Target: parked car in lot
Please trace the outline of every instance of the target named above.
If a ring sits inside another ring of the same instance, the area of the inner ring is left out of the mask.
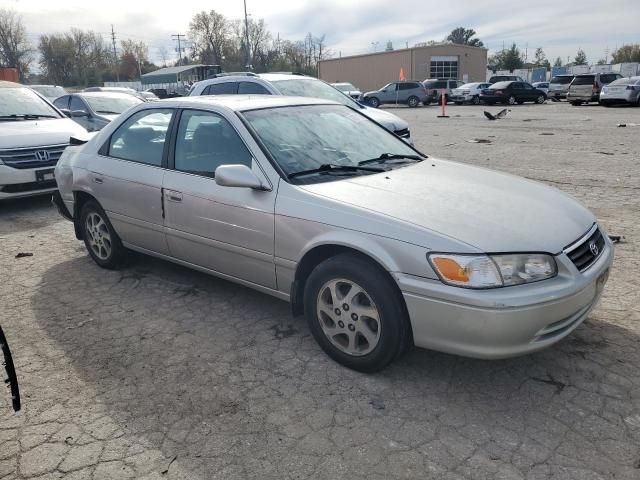
[[[362,95],[362,92],[352,84],[344,82],[337,83],[332,83],[331,85],[342,92],[356,100],[359,100]]]
[[[549,88],[548,97],[552,99],[557,100],[566,99],[569,87],[575,76],[571,74],[565,75],[559,75],[552,77],[549,83]]]
[[[83,127],[90,132],[101,130],[106,125],[127,109],[144,102],[137,97],[129,94],[99,91],[95,92],[78,93],[63,96],[54,101],[54,105]]]
[[[146,91],[141,91],[143,92],[138,92],[138,95],[142,97],[145,101],[156,101],[161,99],[152,92]]]
[[[525,82],[525,81],[522,77],[514,75],[493,75],[489,80],[489,84],[494,84],[499,82],[512,81]]]
[[[480,97],[483,102],[490,105],[497,103],[510,104],[508,105],[522,104],[526,102],[532,102],[540,104],[544,103],[547,98],[546,94],[542,91],[535,88],[530,84],[526,82],[512,81],[505,81],[496,83],[483,90]]]
[[[43,96],[48,100],[52,102],[56,99],[63,95],[67,95],[67,91],[63,87],[54,85],[28,85],[28,87],[34,90]]]
[[[143,101],[147,101],[147,98],[137,91],[131,88],[125,87],[88,87],[83,90],[83,92],[107,92],[127,94],[138,98]]]
[[[600,92],[603,86],[623,77],[617,73],[591,73],[587,74],[576,75],[569,87],[567,94],[567,99],[572,105],[577,106],[586,103],[595,102],[599,101]]]
[[[67,118],[57,109],[30,88],[16,83],[0,81],[0,200],[45,193],[54,191],[56,187],[52,169],[69,143],[70,136],[86,136],[86,130]]]
[[[229,75],[205,80],[194,84],[189,96],[233,94],[253,94],[299,96],[335,101],[357,110],[409,142],[411,142],[409,126],[406,121],[391,113],[361,104],[325,82],[315,78],[297,74],[279,73],[264,73],[266,74],[238,75]]]
[[[366,92],[362,96],[362,101],[374,108],[378,108],[381,104],[392,104],[399,103],[406,104],[410,107],[417,107],[422,103],[427,106],[431,101],[426,89],[422,83],[417,81],[400,81],[390,83],[386,85],[378,90]]]
[[[549,90],[549,82],[534,82],[536,83],[532,83],[532,86],[537,89],[543,91],[547,96],[548,98]]]
[[[476,105],[480,103],[480,95],[483,89],[487,88],[491,85],[486,82],[471,82],[473,83],[468,83],[452,90],[451,93],[450,100],[459,105],[466,103],[470,103]]]
[[[621,78],[610,83],[602,88],[599,99],[599,103],[605,106],[609,106],[617,104],[628,104],[640,107],[640,76],[628,78]]]
[[[304,313],[314,337],[329,356],[347,367],[369,372],[384,368],[411,345],[482,358],[502,358],[540,350],[564,338],[583,322],[601,295],[613,257],[613,247],[593,215],[573,199],[552,187],[488,169],[427,157],[359,112],[342,104],[319,99],[270,96],[223,96],[180,99],[139,105],[104,128],[85,145],[68,149],[55,170],[60,193],[54,197],[62,214],[73,221],[76,236],[84,241],[90,256],[102,268],[118,268],[127,248],[162,258],[236,282],[291,302],[294,313]]]
[[[445,92],[445,97],[447,102],[449,101],[453,90],[463,85],[463,82],[455,79],[427,79],[422,82],[427,91],[427,95],[431,98],[430,102],[442,103],[442,93]]]

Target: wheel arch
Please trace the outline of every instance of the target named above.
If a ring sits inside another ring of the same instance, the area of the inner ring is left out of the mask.
[[[327,240],[315,244],[304,250],[300,260],[297,264],[294,279],[291,285],[290,299],[293,315],[301,315],[304,311],[304,289],[310,274],[317,265],[328,259],[341,254],[351,254],[369,262],[386,275],[391,281],[402,302],[403,308],[406,308],[400,289],[391,272],[398,271],[398,266],[389,254],[380,246],[369,244],[361,244],[355,247],[354,243],[338,240]]]
[[[73,217],[74,221],[74,229],[77,240],[83,240],[83,232],[82,227],[80,223],[80,215],[82,208],[87,202],[92,200],[99,204],[98,200],[94,196],[89,193],[85,191],[79,190],[73,191],[74,199]]]

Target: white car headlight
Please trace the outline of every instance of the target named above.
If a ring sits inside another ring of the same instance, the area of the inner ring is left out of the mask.
[[[489,255],[478,254],[480,255],[448,254],[433,253],[428,255],[428,260],[442,282],[450,285],[468,288],[481,289],[502,287],[534,282],[554,277],[557,273],[557,266],[555,260],[551,255],[534,253]]]

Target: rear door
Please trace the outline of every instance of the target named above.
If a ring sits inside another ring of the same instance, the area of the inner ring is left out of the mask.
[[[100,157],[90,165],[90,175],[92,190],[109,217],[116,231],[124,242],[145,250],[166,255],[168,251],[163,224],[162,185],[166,163],[167,134],[174,110],[169,108],[149,108],[133,114],[114,132],[100,150]]]
[[[172,256],[186,262],[226,275],[270,288],[276,288],[274,256],[274,209],[276,194],[275,190],[266,191],[220,186],[215,183],[215,171],[218,166],[232,164],[248,165],[267,185],[268,181],[255,157],[261,154],[258,146],[254,144],[247,145],[238,132],[242,131],[249,140],[250,135],[239,120],[209,111],[186,109],[180,114],[171,160],[172,167],[164,176],[165,224],[168,244]]]
[[[399,102],[406,103],[409,97],[415,94],[415,93],[412,89],[416,88],[416,84],[412,83],[399,83],[398,86],[397,98]]]

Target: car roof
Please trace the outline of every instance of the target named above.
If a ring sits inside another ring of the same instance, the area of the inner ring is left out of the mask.
[[[125,98],[129,99],[133,97],[133,98],[137,98],[129,93],[122,92],[108,91],[93,91],[89,92],[78,92],[69,95],[77,95],[82,97],[86,97],[93,98],[91,97],[110,98]]]
[[[177,108],[182,107],[200,107],[208,105],[215,106],[222,106],[234,111],[245,111],[266,108],[271,108],[291,106],[312,105],[343,105],[339,103],[322,99],[303,97],[295,97],[276,95],[217,95],[213,96],[193,96],[162,100],[148,104],[151,108],[164,105]]]
[[[282,73],[263,73],[258,75],[258,77],[268,81],[276,81],[297,79],[312,80],[319,80],[315,78],[303,75]],[[250,77],[242,77],[245,78],[252,78]]]
[[[26,86],[18,83],[6,81],[0,81],[0,88],[29,88]]]

